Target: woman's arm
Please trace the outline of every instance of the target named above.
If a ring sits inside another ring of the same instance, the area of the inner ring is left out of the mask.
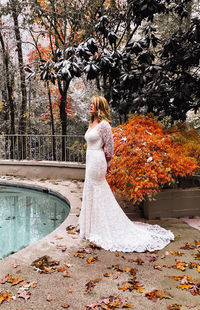
[[[104,146],[104,150],[107,163],[107,168],[108,166],[107,172],[110,172],[110,162],[112,158],[113,154],[114,147],[113,144],[113,140],[112,129],[110,125],[107,121],[102,121],[102,124],[98,127],[100,127],[100,132],[103,142]]]

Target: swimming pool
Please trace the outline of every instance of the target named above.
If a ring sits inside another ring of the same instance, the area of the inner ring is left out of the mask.
[[[69,205],[63,200],[52,194],[43,192],[42,191],[12,186],[8,186],[0,185],[0,259],[18,251],[23,248],[41,239],[54,230],[65,220],[69,213],[70,209]]]

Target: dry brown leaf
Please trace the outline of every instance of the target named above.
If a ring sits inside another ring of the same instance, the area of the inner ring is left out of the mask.
[[[171,305],[168,305],[167,308],[169,310],[181,310],[181,305],[175,304]]]
[[[23,278],[13,278],[13,279],[11,284],[12,286],[16,285],[24,280]],[[9,281],[7,282],[11,282],[12,281]]]
[[[50,294],[49,293],[46,297],[46,300],[49,302],[53,301],[52,300],[52,298]]]
[[[183,253],[182,253],[178,251],[171,251],[169,252],[171,255],[178,256],[182,256]]]
[[[160,299],[164,299],[162,298],[169,299],[173,297],[168,293],[163,290],[154,290],[152,291],[151,291],[147,293],[145,293],[145,297],[146,297],[150,300],[154,302],[159,298]]]
[[[98,257],[96,256],[92,256],[94,257],[90,257],[86,260],[88,261],[86,262],[90,264],[96,262],[94,261],[98,261]]]
[[[158,265],[154,265],[154,267],[153,265],[154,269],[161,271],[162,271],[162,266]]]
[[[100,251],[101,247],[100,246],[96,244],[91,242],[89,245],[91,248],[95,249],[99,249]]]
[[[191,286],[191,284],[180,284],[182,285],[178,285],[177,288],[181,288],[182,290],[186,289],[188,291]]]
[[[65,271],[62,273],[63,277],[71,277],[72,275],[67,271]]]
[[[195,239],[195,244],[196,248],[199,248],[200,246],[200,241],[196,240]]]
[[[4,292],[6,293],[0,292],[0,303],[1,305],[4,301],[9,302],[11,300],[12,294],[9,292]]]
[[[142,265],[144,262],[140,257],[136,259],[136,261],[138,265]]]
[[[180,249],[188,250],[193,249],[196,247],[192,244],[189,244],[187,241],[184,246],[180,247]]]
[[[112,265],[112,269],[122,272],[123,272],[123,268],[122,268],[118,265]]]
[[[200,251],[197,251],[199,252],[192,255],[195,257],[195,260],[200,260]]]
[[[66,270],[67,270],[68,267],[65,263],[62,267],[58,267],[57,270],[57,272],[62,272]]]
[[[104,277],[110,277],[114,274],[110,273],[106,273],[105,272]]]
[[[84,259],[85,257],[86,256],[80,253],[74,253],[74,257],[78,257]]]

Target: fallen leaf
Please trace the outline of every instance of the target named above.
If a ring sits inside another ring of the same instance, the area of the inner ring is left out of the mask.
[[[182,253],[178,251],[171,251],[169,252],[171,255],[178,256],[182,256],[183,253]]]
[[[78,257],[84,259],[85,257],[86,256],[80,253],[74,253],[74,257]]]
[[[37,282],[31,282],[30,284],[30,288],[35,288],[37,286]]]
[[[113,279],[118,279],[120,274],[118,271],[117,273],[113,275]]]
[[[57,272],[61,272],[65,271],[68,267],[65,263],[62,267],[58,267],[57,270]]]
[[[168,305],[167,308],[169,310],[181,310],[181,305],[175,304],[171,305]]]
[[[52,300],[52,298],[50,294],[49,293],[46,297],[46,300],[49,302],[53,301]]]
[[[195,260],[200,260],[200,251],[197,252],[199,253],[192,254],[195,258]]]
[[[11,265],[15,268],[16,268],[20,265],[16,262],[15,262]]]
[[[195,244],[198,249],[200,246],[200,241],[195,240]]]
[[[74,234],[72,235],[77,234],[73,231],[67,231],[68,234]]]
[[[154,302],[159,298],[160,299],[164,299],[162,298],[169,299],[173,297],[168,293],[163,290],[154,290],[152,291],[151,291],[147,293],[145,293],[145,297],[146,297],[150,300]]]
[[[120,255],[119,251],[118,253],[117,251],[115,254],[116,257],[119,257]]]
[[[112,265],[112,269],[122,272],[123,272],[123,268],[122,268],[118,265]]]
[[[9,292],[4,292],[6,293],[0,292],[0,303],[1,305],[4,301],[9,302],[11,300],[12,294]]]
[[[92,256],[94,257],[90,257],[86,260],[88,261],[86,262],[90,264],[96,262],[94,261],[98,261],[98,257],[96,256]]]
[[[184,246],[180,247],[180,249],[188,250],[193,249],[196,247],[192,244],[189,244],[187,241]]]
[[[99,245],[95,245],[97,244],[91,242],[89,245],[91,248],[95,249],[99,249],[100,251],[101,247]]]
[[[24,280],[23,278],[19,278],[15,277],[16,278],[12,278],[12,281],[7,281],[10,282],[11,282],[12,287],[13,286],[16,285]]]
[[[85,284],[86,288],[84,292],[84,294],[88,294],[91,293],[92,290],[95,286],[96,285],[94,281],[92,280],[91,280]]]
[[[158,265],[154,265],[154,267],[153,265],[154,269],[161,271],[162,271],[162,266]]]
[[[66,304],[67,305],[63,305],[60,307],[65,308],[69,308],[70,306]]]
[[[0,280],[1,285],[2,284],[5,284],[8,280],[10,276],[10,274],[6,274],[4,278]]]
[[[68,293],[72,293],[72,290],[70,289],[67,290]]]
[[[106,273],[105,272],[104,277],[110,277],[114,274],[110,273]]]
[[[135,268],[131,268],[130,270],[130,274],[133,276],[135,276],[135,275],[137,271],[137,269]]]
[[[190,285],[189,291],[190,291],[192,295],[200,295],[200,283],[195,284],[197,283],[191,283],[191,287]]]
[[[188,281],[187,276],[184,276],[181,281],[181,284],[188,284]]]
[[[67,271],[65,271],[61,274],[65,277],[71,277],[72,275]]]
[[[186,289],[188,291],[191,286],[190,284],[181,284],[183,285],[178,285],[177,288],[181,288],[182,290]]]
[[[18,297],[21,298],[25,299],[26,301],[30,298],[31,294],[30,292],[27,292],[23,290],[19,290],[18,293]]]
[[[142,265],[144,262],[140,257],[136,259],[136,261],[138,265]]]

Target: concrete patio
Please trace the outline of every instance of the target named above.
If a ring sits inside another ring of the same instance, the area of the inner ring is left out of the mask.
[[[194,244],[196,240],[200,240],[200,218],[196,217],[192,219],[176,219],[144,220],[141,216],[139,211],[119,199],[120,204],[131,220],[144,221],[153,224],[158,224],[173,231],[176,239],[165,248],[157,253],[113,253],[100,249],[90,248],[89,242],[80,239],[78,233],[70,234],[65,229],[70,225],[76,226],[78,222],[78,216],[80,211],[83,182],[74,180],[29,179],[10,176],[1,176],[0,183],[23,184],[49,189],[62,195],[70,202],[71,209],[70,214],[60,227],[38,242],[0,261],[0,279],[4,278],[6,274],[21,278],[30,283],[37,282],[36,287],[26,289],[31,294],[29,299],[18,298],[20,283],[12,286],[9,282],[0,285],[0,293],[9,291],[14,296],[10,301],[0,304],[0,309],[11,310],[56,310],[63,309],[67,304],[72,310],[100,309],[94,306],[99,303],[101,297],[118,296],[132,305],[132,309],[147,309],[164,310],[169,305],[181,305],[181,310],[192,309],[200,310],[200,295],[193,296],[191,292],[176,287],[180,283],[169,277],[182,275],[189,276],[200,282],[200,274],[196,268],[192,269],[185,265],[185,271],[175,268],[169,268],[179,260],[186,264],[200,262],[193,256],[199,252],[197,248],[188,250],[180,249],[185,243]],[[31,265],[33,261],[46,255],[59,262],[59,266],[67,265],[67,276],[57,270],[52,273],[40,273]],[[135,290],[119,290],[131,277],[127,268],[137,268],[136,280],[140,282],[145,291],[140,293]],[[156,289],[163,290],[173,296],[169,299],[164,298],[154,301],[147,299],[144,294]],[[85,294],[87,282],[95,279],[99,279],[89,293]],[[85,248],[86,252],[82,251],[84,258],[76,257],[73,254]],[[95,256],[99,257],[97,261],[89,264],[86,259]],[[154,265],[159,266],[161,270],[155,269]],[[105,277],[106,272],[113,274]],[[115,265],[119,265],[118,271]],[[94,305],[87,308],[86,305]],[[143,259],[143,264],[139,259]],[[182,253],[171,254],[174,252]]]

